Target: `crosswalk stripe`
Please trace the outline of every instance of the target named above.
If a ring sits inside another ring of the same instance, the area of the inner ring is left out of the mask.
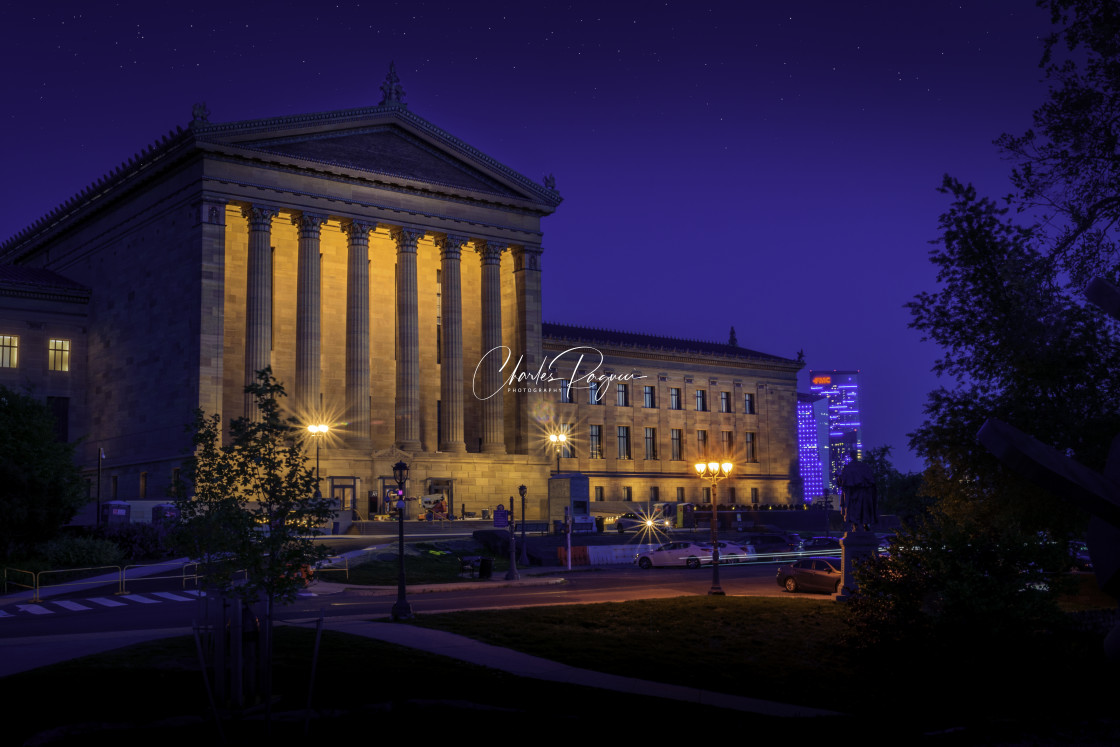
[[[201,590],[184,590],[183,593],[191,595],[197,597],[205,597],[205,592]]]
[[[74,611],[83,611],[91,609],[91,608],[76,602],[67,600],[59,600],[52,603],[69,610]]]
[[[39,605],[32,604],[30,605],[17,605],[17,609],[35,615],[54,614],[53,611]]]
[[[152,599],[136,594],[129,594],[121,597],[121,598],[143,604],[147,604],[160,603],[160,600]]]
[[[168,592],[149,592],[154,596],[173,601],[193,601],[191,598]]]
[[[102,597],[95,598],[88,598],[87,601],[106,607],[126,606],[125,603],[111,599]]]

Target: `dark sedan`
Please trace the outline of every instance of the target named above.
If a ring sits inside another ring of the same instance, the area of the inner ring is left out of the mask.
[[[790,592],[805,591],[813,591],[829,593],[835,593],[839,591],[841,580],[841,561],[837,558],[806,558],[778,568],[776,579],[777,584]]]

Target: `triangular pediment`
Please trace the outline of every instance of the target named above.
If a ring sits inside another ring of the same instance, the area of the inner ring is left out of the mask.
[[[243,150],[324,165],[447,188],[498,195],[516,201],[526,200],[555,207],[561,200],[555,191],[537,184],[401,107],[390,106],[303,116],[205,126],[197,131],[202,140]]]

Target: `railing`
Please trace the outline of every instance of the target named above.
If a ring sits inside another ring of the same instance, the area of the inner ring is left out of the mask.
[[[53,574],[67,574],[80,573],[88,571],[96,571],[115,570],[117,575],[118,593],[123,593],[123,569],[119,566],[101,566],[97,567],[78,568],[40,571],[36,574],[33,602],[41,602],[40,593],[44,588],[78,587],[83,586],[101,586],[111,583],[102,578],[87,578],[80,580],[66,581],[50,584],[43,584],[43,576]]]
[[[4,571],[4,594],[8,593],[9,584],[16,587],[32,590],[36,588],[37,582],[37,578],[35,572],[26,570],[6,567]],[[10,579],[8,574],[27,574],[32,585],[29,585]]]

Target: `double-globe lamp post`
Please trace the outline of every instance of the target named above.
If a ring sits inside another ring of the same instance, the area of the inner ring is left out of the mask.
[[[733,468],[733,464],[729,462],[708,462],[706,463],[696,463],[694,466],[699,477],[710,482],[711,486],[711,519],[710,523],[712,552],[712,585],[708,593],[710,595],[724,595],[719,579],[719,552],[717,506],[717,484],[729,476]]]
[[[557,434],[550,434],[549,439],[556,451],[556,473],[560,474],[560,459],[562,451],[566,445],[567,439],[567,435],[563,433]]]
[[[404,554],[404,518],[405,508],[404,489],[408,478],[409,466],[403,462],[398,462],[393,467],[393,475],[398,487],[397,493],[398,531],[398,598],[391,611],[391,616],[394,621],[409,619],[412,615],[411,607],[406,598],[405,583]]]

